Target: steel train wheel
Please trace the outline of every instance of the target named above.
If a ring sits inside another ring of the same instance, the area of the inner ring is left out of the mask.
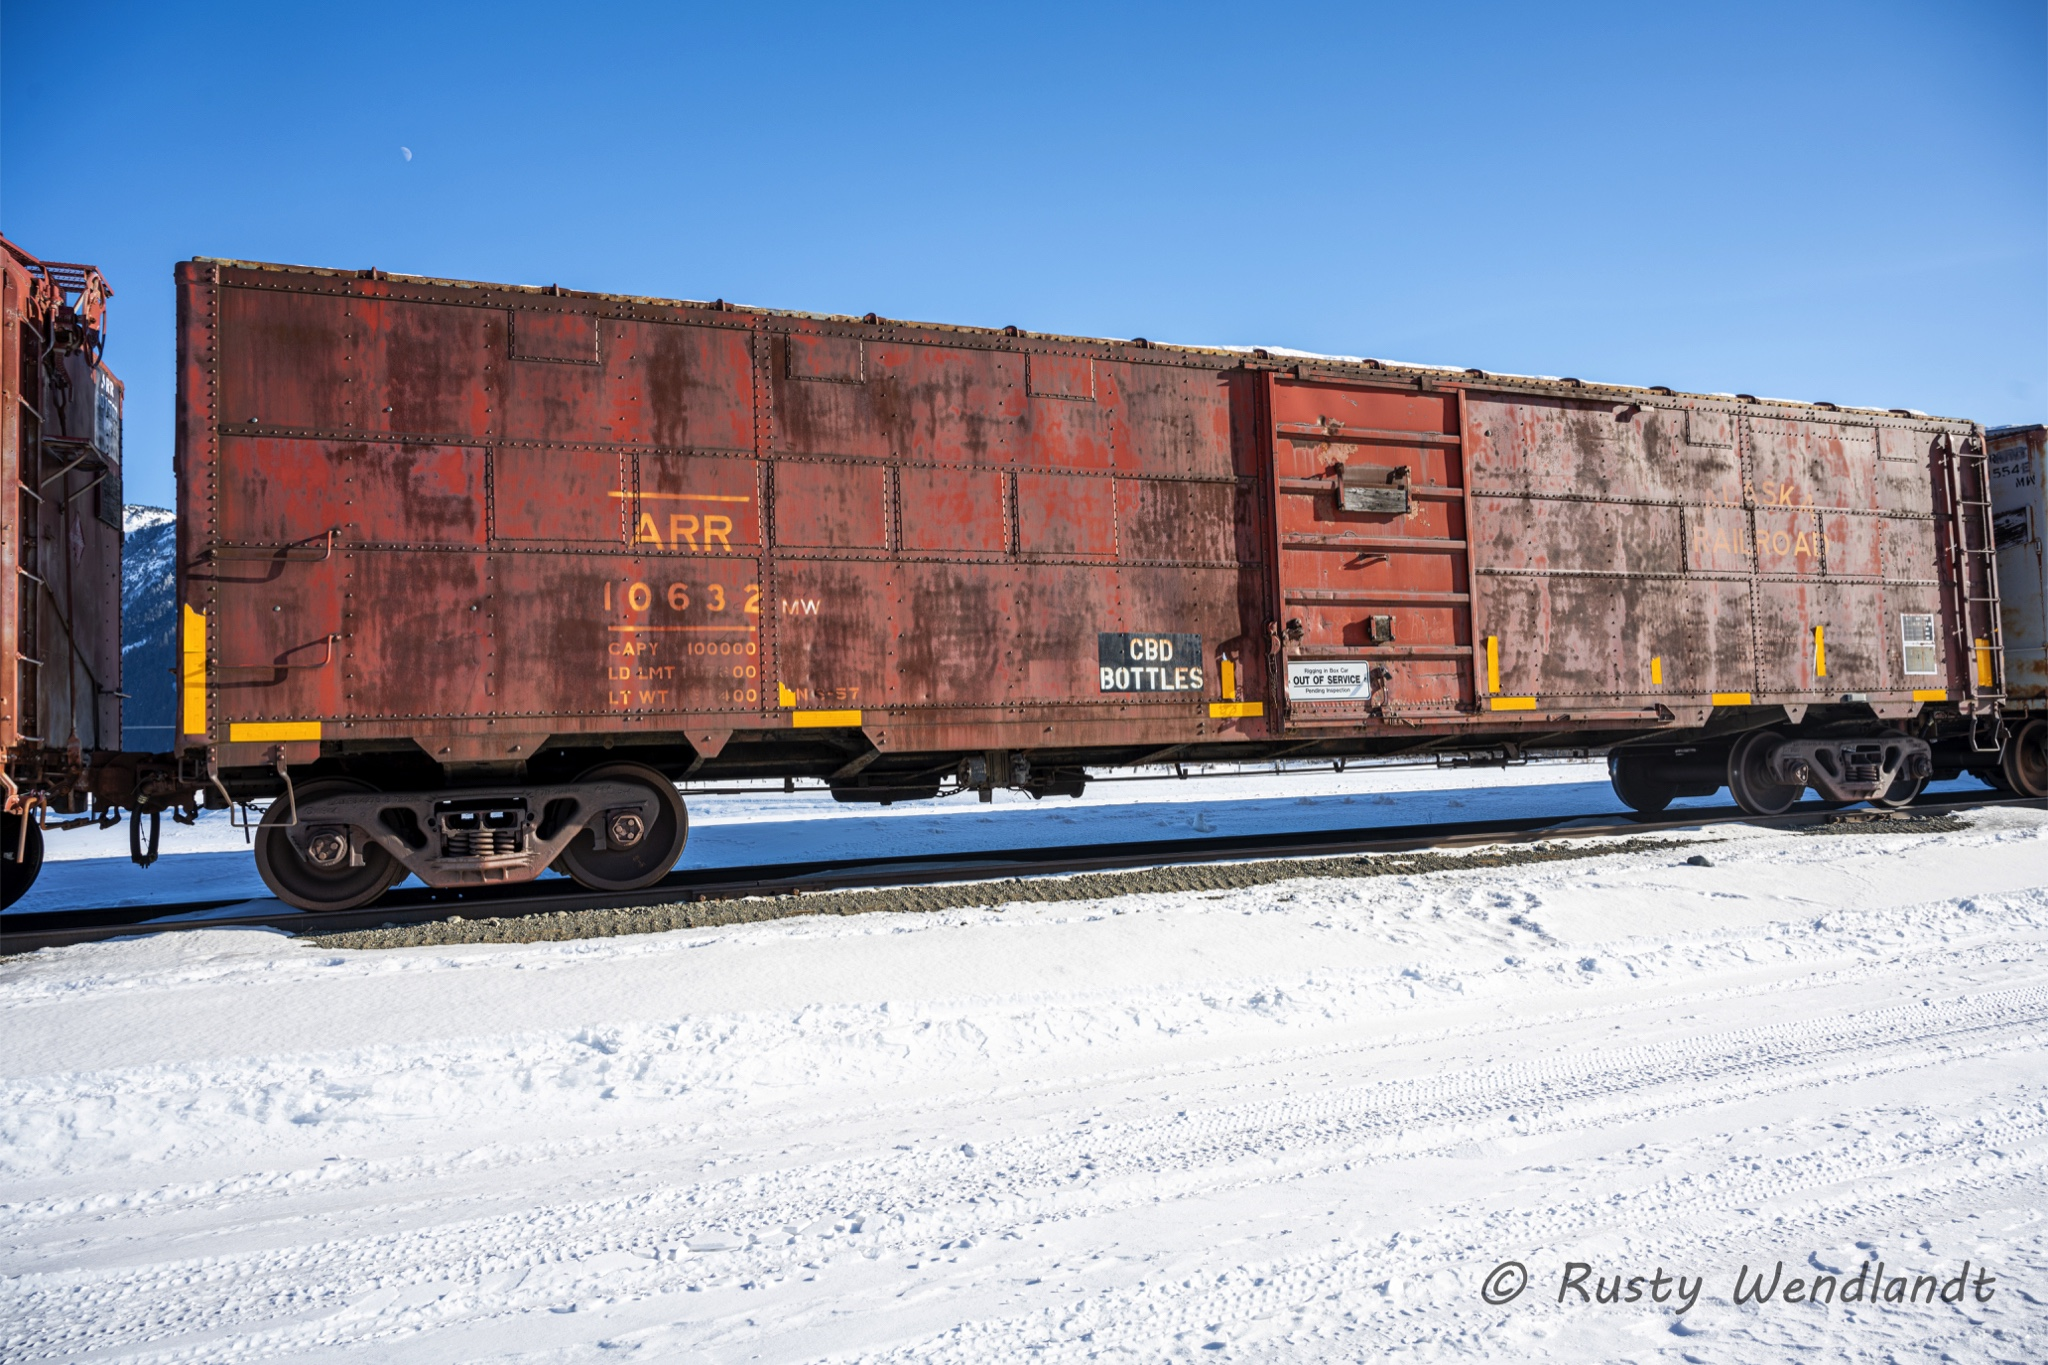
[[[2048,797],[2048,721],[2037,719],[2027,722],[2009,737],[1999,770],[2007,788],[2021,795],[2032,797]]]
[[[0,907],[10,906],[25,895],[38,878],[44,856],[44,841],[42,831],[35,820],[25,815],[7,814],[0,821]]]
[[[1676,789],[1670,784],[1656,780],[1653,769],[1647,759],[1636,755],[1610,754],[1608,762],[1611,783],[1618,798],[1634,811],[1645,814],[1655,814],[1665,809],[1676,796]]]
[[[1870,799],[1869,805],[1883,809],[1896,809],[1906,807],[1924,791],[1929,779],[1925,778],[1909,779],[1895,779],[1892,785],[1883,796]]]
[[[654,823],[628,845],[620,848],[612,830],[607,832],[607,849],[597,850],[591,829],[584,828],[561,850],[556,865],[584,888],[603,891],[626,891],[642,889],[659,881],[669,872],[685,847],[688,829],[686,809],[673,784],[657,770],[640,764],[620,762],[602,765],[582,774],[578,781],[619,780],[637,782],[649,788],[660,800]]]
[[[1789,809],[1803,793],[1803,788],[1779,782],[1766,766],[1765,759],[1770,748],[1780,738],[1774,731],[1764,730],[1746,735],[1736,744],[1729,757],[1727,784],[1738,806],[1747,813],[1758,815],[1778,815]]]
[[[290,803],[281,799],[271,803],[253,837],[258,874],[274,895],[288,904],[306,911],[335,911],[355,908],[371,903],[405,875],[405,867],[378,843],[363,839],[361,867],[349,867],[345,859],[333,870],[314,865],[293,845],[282,826],[290,815]],[[350,779],[328,778],[300,784],[295,791],[301,805],[326,794],[375,791],[369,784]]]

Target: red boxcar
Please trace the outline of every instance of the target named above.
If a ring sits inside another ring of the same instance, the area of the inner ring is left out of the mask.
[[[80,815],[94,794],[89,774],[121,745],[121,383],[101,362],[109,287],[94,267],[43,261],[0,238],[0,480],[9,491],[0,501],[0,753],[0,785],[4,785],[4,818],[0,818],[0,905],[12,903],[34,880],[42,858],[42,824],[48,812]]]
[[[814,775],[847,799],[907,800],[957,785],[1078,793],[1088,764],[1609,745],[1622,795],[1645,809],[1726,781],[1751,809],[1781,809],[1810,785],[1831,798],[1899,800],[1996,742],[2001,681],[1984,434],[1974,423],[1879,411],[1391,365],[1075,338],[200,259],[178,267],[181,590],[185,622],[181,751],[221,797],[275,796],[257,851],[273,887],[302,905],[361,904],[408,868],[441,885],[522,879],[555,861],[592,886],[647,885],[679,852],[686,819],[667,779]]]

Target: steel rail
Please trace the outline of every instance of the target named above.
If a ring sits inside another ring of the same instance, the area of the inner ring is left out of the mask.
[[[394,891],[367,908],[333,912],[301,912],[274,902],[249,914],[201,919],[165,919],[254,902],[248,896],[162,905],[0,914],[0,955],[129,936],[212,928],[269,928],[300,935],[427,923],[460,915],[466,918],[511,917],[756,896],[1059,875],[1209,862],[1260,861],[1345,854],[1393,853],[1570,838],[1610,837],[1743,823],[1769,828],[1807,828],[1844,813],[1825,802],[1804,802],[1781,816],[1753,816],[1731,806],[1681,809],[1648,816],[1604,812],[1592,815],[1550,816],[1029,849],[862,858],[676,871],[652,888],[630,893],[593,892],[560,879],[478,890],[415,888]],[[1990,807],[2048,809],[2048,800],[1990,795],[1965,799],[1921,798],[1899,814],[1938,815]]]

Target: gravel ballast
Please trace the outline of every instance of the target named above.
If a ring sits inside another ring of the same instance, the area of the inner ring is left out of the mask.
[[[308,943],[325,948],[377,949],[468,944],[508,944],[600,938],[762,922],[798,916],[936,912],[1017,904],[1072,902],[1126,895],[1238,890],[1305,878],[1361,878],[1478,870],[1684,848],[1700,839],[1634,837],[1613,841],[1559,841],[1494,847],[1470,852],[1422,852],[1182,865],[1112,872],[730,898],[477,919],[455,916],[425,923],[305,936]],[[1952,816],[1914,816],[1904,812],[1858,812],[1832,816],[1801,834],[1922,834],[1967,829],[1969,822]]]
[[[1679,848],[1698,841],[1689,839],[1631,838],[1614,842],[1562,842],[1500,847],[1465,853],[1428,852],[1182,865],[1125,871],[739,898],[470,920],[458,916],[428,923],[308,936],[308,943],[337,948],[392,948],[456,944],[561,941],[760,922],[802,915],[852,915],[882,912],[923,913],[1014,904],[1083,901],[1135,894],[1238,890],[1299,879],[1377,877],[1496,868]]]

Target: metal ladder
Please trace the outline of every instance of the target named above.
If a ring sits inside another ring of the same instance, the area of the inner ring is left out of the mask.
[[[1939,437],[1947,518],[1946,555],[1957,608],[1950,622],[1951,645],[1965,665],[1966,709],[1971,718],[1971,745],[1977,753],[1996,753],[2004,745],[2003,700],[2003,648],[1987,444],[1981,431],[1964,437],[1959,445],[1947,432]]]

